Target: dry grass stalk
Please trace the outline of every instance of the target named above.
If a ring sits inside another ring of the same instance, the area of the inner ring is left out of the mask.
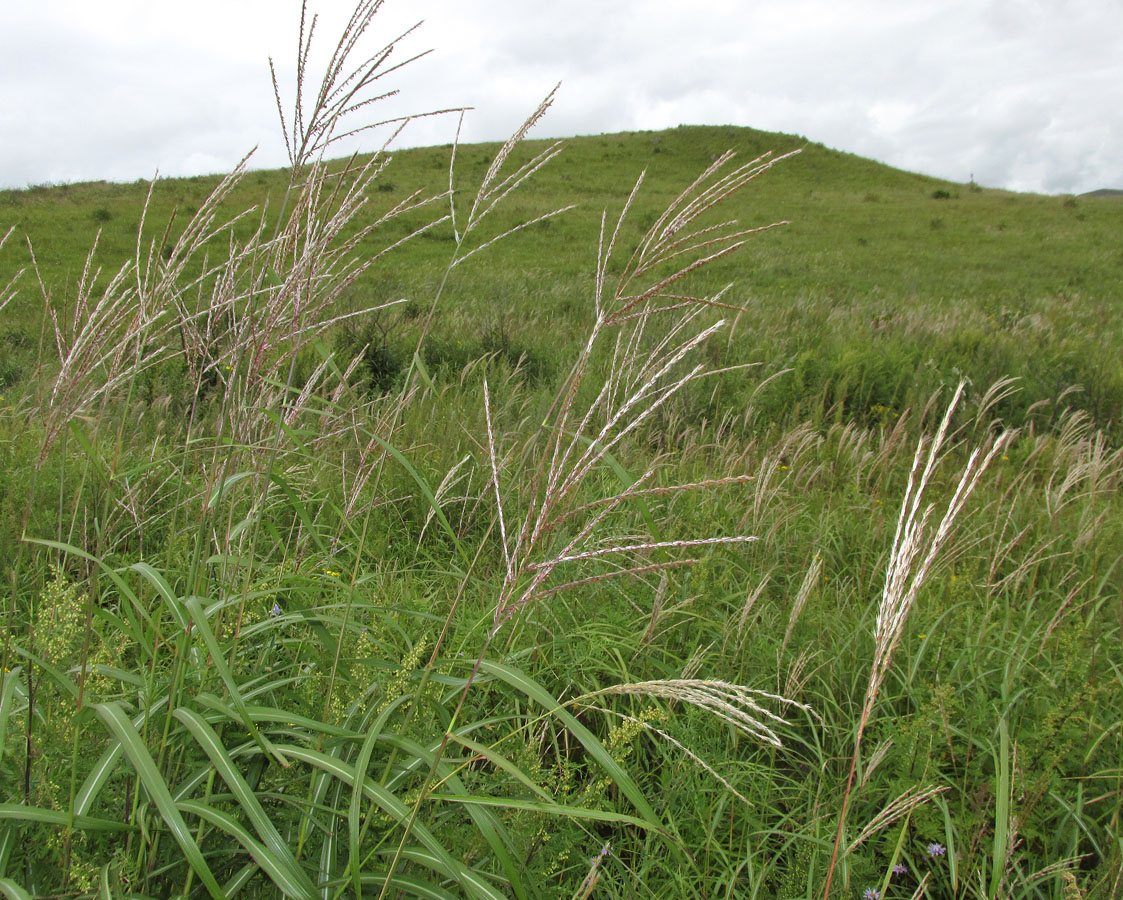
[[[788,643],[797,621],[813,590],[819,584],[823,563],[822,558],[817,552],[813,557],[798,591],[795,601],[792,605],[788,623],[778,656],[778,661]]]
[[[807,705],[773,694],[722,681],[686,678],[651,681],[617,685],[577,698],[582,702],[603,695],[628,695],[653,697],[672,702],[683,702],[704,710],[749,736],[778,747],[783,745],[772,727],[787,725],[787,720],[761,704],[762,699],[811,713]]]
[[[605,844],[599,853],[590,859],[590,868],[574,895],[573,900],[586,900],[592,893],[601,878],[601,867],[611,852],[610,844]]]
[[[743,645],[747,624],[752,610],[763,593],[771,579],[771,573],[766,573],[757,584],[755,588],[751,588],[746,594],[738,624],[738,646]]]
[[[93,412],[95,406],[104,402],[139,372],[155,364],[164,357],[166,348],[157,342],[156,327],[162,316],[138,298],[128,281],[131,263],[124,264],[96,298],[99,271],[94,264],[97,242],[95,238],[78,285],[71,320],[63,321],[39,278],[43,297],[52,326],[59,367],[51,379],[40,462],[44,460],[51,445],[66,425],[77,416]],[[38,267],[32,250],[32,266],[38,276]]]
[[[388,64],[399,43],[419,26],[414,25],[356,64],[351,64],[360,42],[385,0],[362,0],[355,7],[330,56],[314,97],[307,93],[310,57],[318,16],[308,17],[307,3],[302,1],[300,21],[292,121],[286,119],[284,103],[273,59],[269,59],[275,100],[290,163],[295,172],[304,166],[322,160],[327,150],[339,141],[382,126],[402,124],[412,118],[461,111],[457,108],[369,122],[342,132],[339,127],[343,121],[373,104],[398,94],[396,90],[378,91],[374,89],[379,80],[427,54],[430,50],[416,54],[392,65]]]
[[[843,837],[847,812],[863,736],[905,625],[920,589],[931,570],[940,551],[950,539],[955,521],[984,473],[1015,437],[1015,432],[1007,430],[996,436],[988,436],[982,445],[971,451],[945,511],[939,522],[932,525],[933,503],[923,503],[938,464],[948,455],[944,448],[949,436],[951,418],[962,395],[966,383],[960,382],[933,438],[922,437],[917,445],[888,562],[885,585],[879,606],[874,635],[874,656],[858,726],[831,859],[824,888],[823,900],[828,900],[833,876]]]
[[[7,284],[0,288],[0,310],[3,310],[6,305],[12,300],[16,293],[16,285],[24,270],[21,267],[12,277]],[[16,229],[15,226],[11,226],[5,234],[0,239],[0,251]]]
[[[678,749],[692,761],[726,788],[730,793],[748,806],[754,805],[726,779],[694,751],[672,736],[647,721],[601,707],[591,706],[590,708],[606,714],[612,715],[655,734],[660,738]]]
[[[1079,899],[1083,896],[1073,871],[1077,869],[1088,854],[1083,854],[1062,859],[1048,865],[1026,876],[1023,883],[1028,886],[1053,877],[1059,877],[1064,887],[1064,895],[1067,900],[1071,897]]]
[[[893,739],[885,739],[878,745],[870,755],[863,768],[862,776],[859,782],[859,787],[864,786],[872,775],[884,760],[894,745]]]
[[[780,692],[785,696],[794,698],[800,694],[803,687],[815,671],[822,667],[821,665],[810,671],[807,670],[808,665],[816,656],[820,655],[820,651],[813,651],[809,648],[805,648],[788,670],[785,680]]]
[[[922,508],[925,493],[943,453],[951,417],[965,386],[961,381],[932,442],[922,438],[918,445],[890,555],[883,598],[879,606],[875,634],[875,655],[867,691],[863,721],[867,719],[885,676],[911,608],[939,553],[951,536],[955,522],[982,475],[1013,440],[1015,432],[1007,430],[971,452],[952,497],[938,524],[931,528],[932,503]]]
[[[661,619],[669,585],[669,580],[666,572],[661,572],[659,582],[653,597],[648,625],[640,641],[640,645],[636,652],[638,655],[640,648],[648,646],[657,634],[658,624]]]
[[[951,789],[949,786],[940,786],[930,785],[924,788],[916,787],[909,788],[880,811],[870,820],[851,844],[845,850],[844,855],[848,855],[875,834],[887,828],[906,815],[910,814],[916,809],[934,797]]]
[[[555,594],[624,576],[634,578],[656,572],[664,573],[668,569],[698,564],[700,560],[696,558],[683,558],[627,568],[618,568],[610,571],[564,583],[531,595],[530,600],[538,600]],[[657,623],[662,607],[657,593],[649,625],[649,632]]]
[[[1077,582],[1059,605],[1054,615],[1046,628],[1039,647],[1039,652],[1043,653],[1048,642],[1054,631],[1065,619],[1073,604],[1074,599],[1093,582],[1093,576],[1089,576]]]

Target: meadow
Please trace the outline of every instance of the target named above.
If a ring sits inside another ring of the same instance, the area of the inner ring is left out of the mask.
[[[324,79],[282,99],[292,166],[216,177],[33,187],[0,192],[0,564],[6,591],[0,691],[0,892],[6,897],[806,898],[1103,900],[1123,898],[1123,571],[1120,199],[1023,195],[902,172],[794,137],[730,126],[540,141],[528,136],[551,98],[508,141],[333,158],[333,137],[353,127],[380,61],[354,50],[378,4],[363,2]]]

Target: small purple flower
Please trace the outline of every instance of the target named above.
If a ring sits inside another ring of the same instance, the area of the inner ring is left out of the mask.
[[[898,863],[893,866],[892,871],[892,875],[903,875],[907,874],[908,870],[907,865],[903,863]]]
[[[271,617],[276,617],[280,616],[282,611],[278,603],[275,602],[271,609],[269,613]]]
[[[946,853],[946,849],[941,843],[931,843],[927,845],[926,851],[929,856],[935,858],[944,856]]]
[[[873,888],[869,888],[864,891],[863,896],[864,900],[880,900],[880,892]]]

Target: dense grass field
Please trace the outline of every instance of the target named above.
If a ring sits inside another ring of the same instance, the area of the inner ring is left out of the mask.
[[[129,185],[92,183],[0,192],[0,523],[0,571],[5,589],[0,708],[0,893],[7,897],[948,898],[1123,898],[1123,529],[1122,204],[1116,197],[1033,197],[912,175],[785,135],[714,126],[569,139],[436,148],[319,163],[336,114],[305,99],[309,141],[290,169]]]

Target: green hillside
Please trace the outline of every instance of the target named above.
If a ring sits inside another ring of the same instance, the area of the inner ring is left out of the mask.
[[[1123,207],[1116,198],[1024,196],[909,174],[789,136],[731,127],[683,127],[668,131],[575,138],[542,167],[551,142],[459,146],[449,196],[449,147],[287,171],[166,180],[150,185],[79,184],[0,192],[0,631],[0,895],[15,898],[326,898],[901,900],[1118,900],[1123,889],[1123,332]],[[769,169],[740,165],[799,150]]]
[[[956,184],[904,172],[794,137],[734,127],[681,127],[670,131],[575,138],[497,214],[494,233],[569,203],[576,207],[492,250],[491,262],[451,282],[436,325],[437,336],[470,337],[476,348],[526,352],[538,365],[557,348],[557,334],[543,334],[542,323],[566,335],[582,330],[601,211],[617,211],[639,172],[647,173],[628,236],[637,237],[669,201],[722,151],[735,150],[739,160],[800,150],[725,205],[722,212],[748,226],[786,220],[789,225],[751,242],[743,252],[708,269],[702,290],[733,284],[727,300],[748,310],[738,330],[738,361],[762,362],[766,374],[794,368],[791,388],[803,410],[847,401],[853,414],[871,406],[904,407],[961,373],[982,384],[1007,375],[1025,380],[1021,398],[1027,407],[1074,390],[1065,398],[1113,432],[1119,427],[1123,382],[1117,362],[1123,342],[1118,284],[1123,283],[1123,256],[1117,244],[1123,209],[1109,198],[1023,195]],[[87,251],[100,229],[98,263],[109,273],[135,253],[137,227],[148,186],[92,183],[0,193],[0,222],[32,241],[45,288],[55,298],[65,298],[83,271]],[[451,229],[443,226],[382,260],[356,284],[350,296],[355,306],[405,297],[422,304],[439,282],[450,253]],[[395,154],[359,222],[368,221],[414,191],[437,192],[446,184],[450,147],[408,150]],[[192,215],[218,181],[213,177],[158,181],[146,223],[146,241],[161,237],[174,209],[178,223]],[[19,348],[37,345],[42,305],[30,271],[3,325],[3,339],[13,350],[2,379],[7,384],[27,369]],[[229,199],[229,208],[276,208],[284,194],[287,174],[250,172]],[[482,176],[498,145],[470,145],[459,148],[456,175],[465,195]],[[351,337],[384,339],[390,356],[412,345],[408,308],[381,318],[375,331]],[[363,241],[362,251],[373,253],[408,234],[424,218],[405,216]],[[0,257],[0,280],[29,263],[26,247],[12,240]],[[838,385],[855,352],[863,356],[861,378],[878,384]],[[520,150],[524,159],[544,149],[545,142],[528,141]]]

